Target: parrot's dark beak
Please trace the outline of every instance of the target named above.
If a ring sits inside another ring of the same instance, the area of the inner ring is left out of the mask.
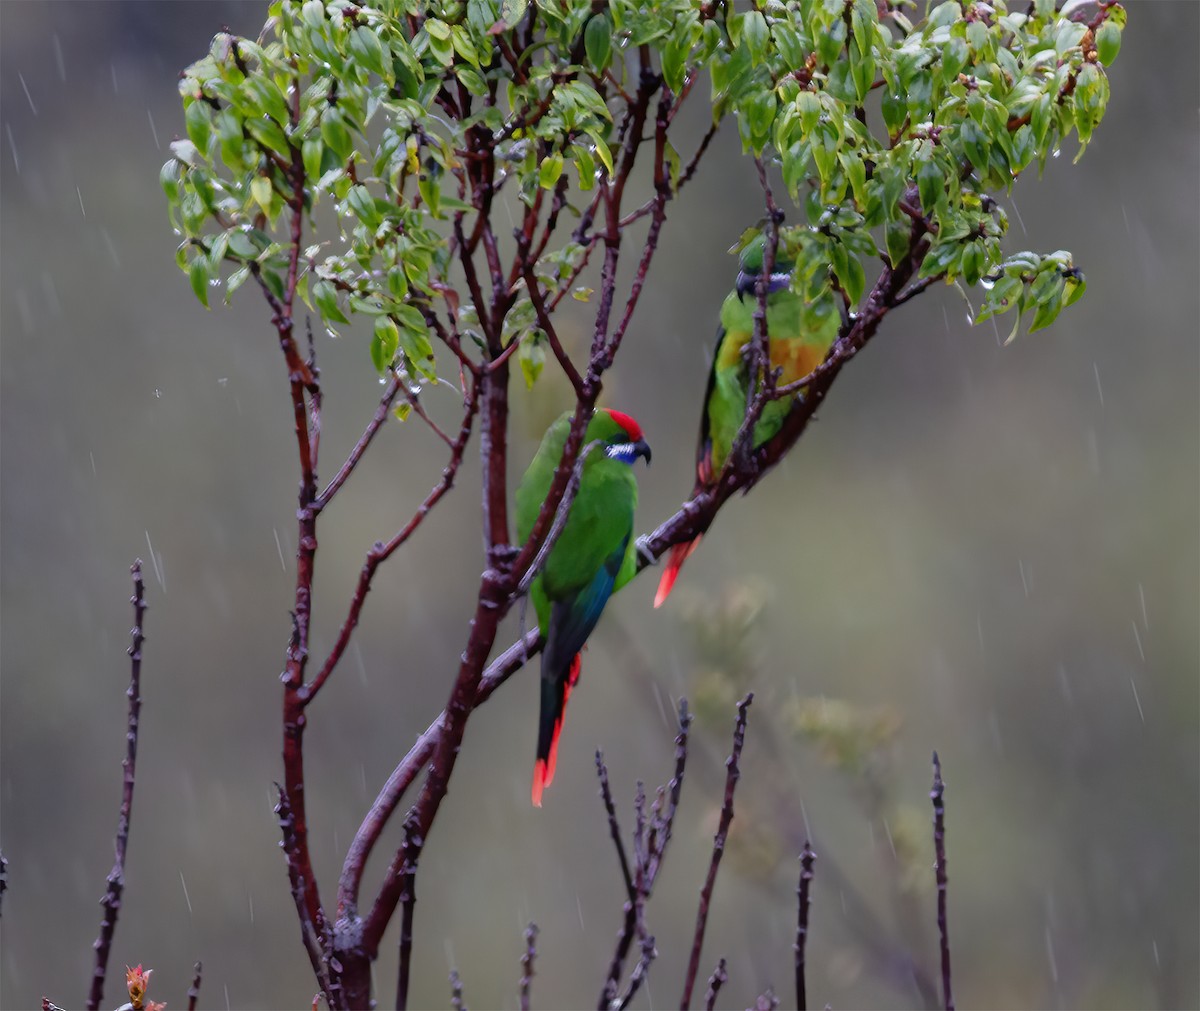
[[[643,456],[649,467],[651,460],[651,448],[644,438],[638,440],[634,445],[634,457]]]

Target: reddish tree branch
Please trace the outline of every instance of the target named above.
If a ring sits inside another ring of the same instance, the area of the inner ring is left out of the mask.
[[[400,380],[394,374],[388,382],[375,413],[335,476],[318,496],[314,503],[314,508],[318,513],[324,509],[353,472],[361,458],[388,417],[392,404],[400,389]]]
[[[711,899],[719,866],[725,849],[729,828],[733,818],[733,802],[735,789],[740,776],[739,760],[744,743],[748,708],[753,700],[753,693],[749,693],[738,705],[731,753],[726,763],[727,772],[724,799],[707,876],[701,892],[693,943],[680,1003],[681,1011],[688,1011],[699,964]]]
[[[140,677],[142,654],[144,616],[147,609],[140,559],[136,559],[130,570],[133,583],[133,596],[134,623],[131,632],[131,642],[127,652],[130,658],[130,683],[126,693],[128,701],[126,752],[122,762],[123,782],[115,844],[114,864],[107,878],[106,891],[100,902],[104,912],[99,934],[93,945],[95,953],[91,984],[87,1005],[89,1011],[97,1011],[102,1001],[108,961],[124,888],[124,869],[130,829],[131,811],[135,784],[137,749],[140,724]]]
[[[411,967],[411,957],[413,934],[413,920],[416,900],[415,889],[416,872],[424,840],[419,828],[416,811],[412,810],[404,822],[404,841],[401,848],[403,862],[400,875],[402,884],[400,899],[402,912],[399,945],[399,957],[396,1011],[405,1011],[408,1005],[408,995]]]
[[[705,1001],[706,1011],[713,1011],[720,988],[729,979],[726,967],[726,961],[723,956],[718,962],[717,967],[709,978]]]
[[[348,851],[339,882],[338,907],[340,918],[355,914],[362,874],[367,860],[384,827],[408,788],[429,759],[441,735],[446,715],[443,711],[424,731],[388,779],[362,823]],[[486,701],[493,692],[540,650],[539,633],[535,628],[511,645],[490,664],[481,679],[475,702],[476,707]]]
[[[461,464],[477,410],[477,401],[474,385],[468,391],[465,411],[458,434],[451,446],[451,454],[439,481],[422,502],[408,523],[387,542],[376,542],[368,552],[347,614],[331,652],[315,678],[298,692],[303,705],[307,706],[322,688],[344,653],[359,619],[377,568],[411,537],[429,513],[452,487]],[[381,410],[387,409],[381,401]]]

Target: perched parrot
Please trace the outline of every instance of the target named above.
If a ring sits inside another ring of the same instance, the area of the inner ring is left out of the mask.
[[[545,644],[542,653],[539,732],[532,789],[532,803],[540,808],[543,791],[554,778],[558,744],[568,697],[579,677],[580,653],[612,593],[631,578],[637,568],[632,528],[638,488],[631,466],[639,456],[650,462],[651,451],[636,420],[616,410],[598,409],[589,421],[580,452],[597,439],[603,444],[586,457],[578,489],[564,527],[529,589]],[[573,415],[566,413],[550,426],[516,493],[518,538],[527,541],[559,465]]]
[[[722,305],[716,345],[708,380],[697,451],[695,493],[712,487],[717,483],[745,414],[749,389],[749,373],[744,350],[752,340],[757,299],[756,287],[763,268],[765,237],[760,233],[742,249],[736,286]],[[810,303],[790,289],[794,265],[780,248],[769,282],[767,301],[767,326],[771,368],[782,367],[781,386],[805,377],[823,361],[838,334],[842,319],[832,296]],[[753,447],[757,449],[778,433],[793,403],[790,398],[766,402],[753,434]],[[699,544],[700,536],[672,548],[660,580],[654,604],[658,608],[668,597],[684,562]]]

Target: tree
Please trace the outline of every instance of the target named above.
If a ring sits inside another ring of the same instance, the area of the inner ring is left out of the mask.
[[[763,285],[748,360],[753,378],[740,440],[715,486],[693,496],[640,543],[642,565],[704,532],[732,494],[749,491],[794,446],[846,363],[873,338],[886,315],[937,282],[984,289],[976,321],[1015,309],[1011,340],[1028,314],[1030,331],[1048,326],[1086,287],[1068,251],[1004,253],[1007,219],[1001,201],[1024,171],[1053,157],[1073,132],[1081,155],[1104,112],[1126,12],[1119,4],[943,2],[919,15],[915,4],[866,0],[792,0],[736,9],[721,2],[505,3],[297,3],[276,2],[258,42],[222,34],[180,80],[188,138],[176,141],[161,177],[182,242],[178,259],[201,302],[253,280],[265,299],[286,366],[300,472],[297,580],[283,682],[283,778],[277,810],[305,948],[330,1006],[361,1006],[370,999],[370,966],[397,905],[404,902],[402,937],[411,935],[417,862],[443,800],[470,715],[540,647],[533,631],[491,659],[500,621],[524,593],[559,512],[566,511],[586,425],[633,318],[671,205],[697,171],[717,127],[732,118],[764,195],[765,275],[782,248],[795,263],[793,290],[840,313],[842,326],[826,360],[804,380],[780,387],[767,355]],[[322,899],[309,850],[303,750],[307,708],[328,683],[352,638],[378,567],[406,543],[454,482],[478,426],[484,559],[469,632],[446,706],[388,778],[347,852],[333,907]],[[448,462],[410,522],[369,551],[335,645],[314,671],[308,662],[318,523],[392,414],[419,417],[446,442]],[[532,387],[551,357],[574,391],[574,416],[562,461],[527,543],[513,543],[506,472],[512,365]],[[370,361],[386,384],[359,441],[323,488],[318,484],[322,390],[314,340],[297,333],[301,304],[328,329],[368,320]],[[368,911],[359,909],[364,864],[409,787],[424,773],[418,797],[405,819],[405,836]],[[586,360],[571,357],[555,326],[555,311],[567,295],[595,301],[594,327]],[[678,111],[709,83],[713,124],[687,160],[673,145]],[[450,385],[462,404],[457,430],[442,431],[420,404],[432,384]],[[747,438],[766,403],[799,392],[781,431],[761,448]],[[780,186],[799,210],[799,223],[786,227],[774,193]],[[496,215],[509,195],[520,214],[510,238]],[[600,278],[595,293],[577,284],[599,248]],[[629,287],[618,284],[618,267],[629,254],[637,261]]]

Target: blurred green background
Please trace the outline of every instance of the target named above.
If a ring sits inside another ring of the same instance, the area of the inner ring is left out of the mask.
[[[855,361],[788,462],[752,496],[727,507],[662,612],[650,610],[655,572],[619,595],[594,636],[546,808],[529,808],[537,675],[523,672],[477,714],[420,870],[414,1005],[448,1004],[447,970],[458,967],[470,1006],[514,1007],[524,923],[542,926],[533,1001],[540,1007],[594,1006],[621,916],[620,877],[596,794],[592,751],[604,747],[627,831],[635,780],[670,777],[673,700],[686,691],[701,712],[675,840],[648,914],[661,953],[637,1007],[676,1002],[715,821],[736,693],[756,690],[729,858],[718,881],[701,974],[725,954],[731,972],[720,1005],[743,1007],[771,983],[789,1005],[796,856],[807,831],[819,850],[810,942],[810,1002],[838,1007],[921,1007],[906,951],[928,972],[936,953],[928,794],[931,749],[940,750],[947,780],[950,918],[958,1001],[973,1007],[1196,1007],[1198,994],[1198,647],[1200,498],[1197,4],[1133,3],[1108,117],[1080,166],[1069,151],[1016,188],[1008,248],[1071,249],[1090,280],[1087,296],[1048,331],[1003,348],[991,323],[972,329],[959,294],[940,286],[891,316],[870,351]],[[11,864],[1,929],[0,1004],[82,1004],[112,851],[123,749],[130,562],[145,558],[149,601],[141,746],[125,898],[110,968],[141,962],[156,969],[150,996],[181,1008],[194,959],[205,962],[202,1007],[306,1006],[313,991],[277,846],[270,783],[279,776],[279,679],[292,590],[296,472],[283,365],[263,306],[249,287],[226,309],[202,310],[178,271],[157,172],[182,124],[174,80],[220,28],[257,35],[265,4],[0,4],[2,255],[2,775],[0,845]],[[381,571],[353,648],[310,716],[308,785],[315,857],[327,902],[349,839],[380,783],[446,699],[480,571],[477,457],[408,549]],[[641,528],[659,523],[687,492],[706,360],[721,299],[736,269],[724,250],[760,213],[761,197],[727,127],[692,186],[673,205],[647,293],[605,397],[641,420],[656,454],[642,481]],[[390,425],[321,527],[314,653],[329,647],[368,545],[402,525],[440,473],[443,448],[418,421]],[[326,392],[324,475],[358,436],[379,391],[362,334],[318,341]],[[562,385],[545,379],[515,412],[511,466],[518,477],[548,418],[567,405]],[[395,927],[377,967],[379,999],[393,1000]],[[580,347],[588,308],[572,305],[564,332]],[[367,875],[370,889],[399,834],[392,830]],[[450,418],[453,395],[433,389],[429,408]],[[114,970],[105,1002],[124,1000]]]

